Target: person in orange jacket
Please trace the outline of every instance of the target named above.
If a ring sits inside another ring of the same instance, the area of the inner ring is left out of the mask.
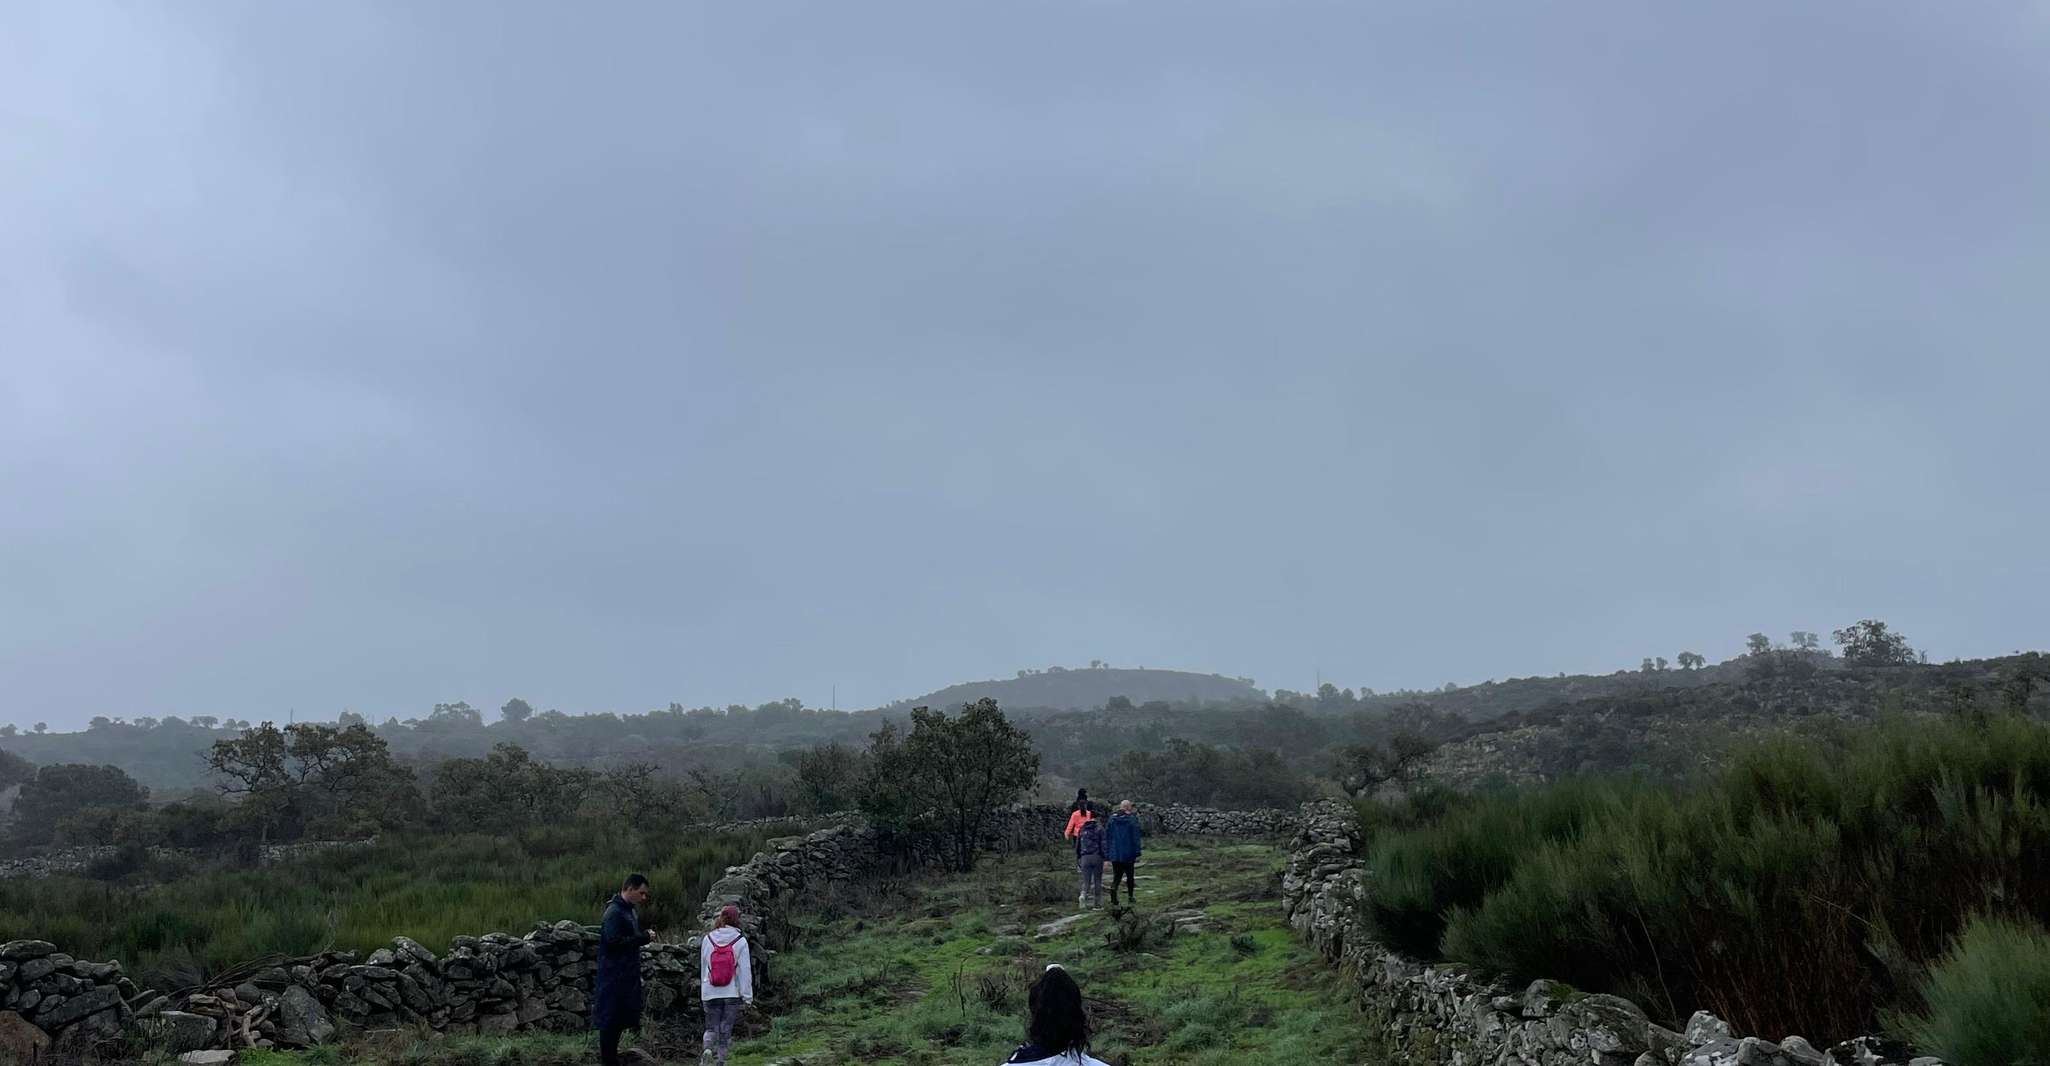
[[[1064,831],[1064,838],[1076,841],[1078,857],[1080,852],[1079,833],[1083,823],[1093,818],[1089,806],[1086,789],[1078,789],[1078,794],[1071,808],[1071,813]]]

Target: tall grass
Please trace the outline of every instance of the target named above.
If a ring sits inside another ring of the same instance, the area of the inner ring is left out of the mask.
[[[439,952],[457,935],[526,931],[537,921],[597,922],[602,906],[627,872],[645,872],[656,893],[644,920],[656,930],[682,932],[695,924],[699,904],[726,866],[746,861],[774,832],[721,834],[625,829],[608,824],[563,826],[510,836],[428,835],[388,839],[368,848],[319,853],[291,862],[251,869],[213,869],[149,887],[126,887],[70,877],[0,881],[0,939],[45,938],[76,957],[120,960],[144,982],[179,985],[267,954],[304,954],[331,948],[368,952],[404,934]]]
[[[1482,796],[1431,825],[1376,838],[1371,851],[1378,895],[1371,918],[1418,954],[1436,954],[1523,979],[1542,976],[1632,996],[1672,1020],[1699,1006],[1714,1010],[1745,1030],[1836,1038],[1874,1029],[1884,1008],[1912,1005],[1925,970],[1976,911],[2015,912],[2050,918],[2050,726],[2008,717],[1988,722],[1893,721],[1830,744],[1782,739],[1745,749],[1717,778],[1687,789],[1582,782],[1525,793]],[[1429,943],[1433,917],[1443,922],[1435,946]]]

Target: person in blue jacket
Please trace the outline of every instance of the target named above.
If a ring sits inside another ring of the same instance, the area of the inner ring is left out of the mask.
[[[636,908],[649,900],[651,893],[647,878],[639,873],[628,875],[620,892],[610,899],[602,920],[592,1017],[599,1034],[602,1066],[616,1066],[620,1062],[618,1048],[621,1034],[628,1029],[639,1031],[643,1002],[640,949],[654,939],[654,931],[641,928]]]
[[[1106,831],[1108,856],[1112,871],[1110,900],[1115,905],[1120,879],[1126,885],[1128,903],[1135,903],[1134,869],[1141,852],[1141,832],[1132,801],[1127,799],[1120,803],[1118,811],[1110,819]]]

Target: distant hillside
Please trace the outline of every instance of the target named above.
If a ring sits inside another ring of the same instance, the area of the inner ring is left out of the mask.
[[[1043,708],[1079,710],[1103,707],[1113,697],[1124,696],[1136,705],[1154,701],[1173,703],[1220,703],[1243,704],[1264,700],[1267,695],[1246,680],[1219,675],[1155,669],[1092,668],[1067,670],[1055,667],[1042,672],[1030,672],[1013,679],[963,683],[890,705],[886,710],[923,706],[950,710],[989,696],[1007,708]]]
[[[1452,725],[1440,735],[1449,742],[1430,758],[1429,773],[1439,780],[1461,786],[1496,780],[1529,784],[1575,774],[1633,772],[1666,779],[1716,765],[1733,744],[1779,730],[1824,734],[1847,723],[1871,721],[1887,714],[1981,714],[2015,712],[2050,717],[2050,659],[2033,653],[1998,658],[1888,667],[1853,666],[1822,656],[1805,657],[1791,670],[1745,669],[1756,664],[1740,659],[1682,677],[1617,675],[1605,692],[1594,677],[1554,681],[1549,702],[1483,716],[1465,715],[1466,726]],[[1501,712],[1506,700],[1484,709]]]
[[[1743,656],[1692,670],[1668,669],[1651,672],[1621,670],[1606,674],[1581,674],[1517,678],[1428,692],[1384,693],[1358,698],[1359,708],[1382,712],[1422,704],[1440,713],[1458,715],[1474,723],[1586,700],[1627,697],[1665,690],[1711,689],[1749,681],[1750,661]],[[1841,660],[1824,653],[1811,653],[1800,656],[1816,674],[1828,674],[1846,669]]]

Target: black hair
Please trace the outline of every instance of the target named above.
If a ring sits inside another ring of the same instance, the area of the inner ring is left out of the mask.
[[[1076,811],[1087,809],[1088,805],[1088,796],[1085,788],[1078,788],[1077,796],[1071,808]]]
[[[623,885],[623,891],[636,889],[648,884],[648,879],[643,875],[639,873],[632,873],[627,876]]]
[[[1079,987],[1065,969],[1055,966],[1048,969],[1033,983],[1028,992],[1029,1011],[1026,1034],[1028,1042],[1048,1054],[1089,1051],[1090,1026]]]

